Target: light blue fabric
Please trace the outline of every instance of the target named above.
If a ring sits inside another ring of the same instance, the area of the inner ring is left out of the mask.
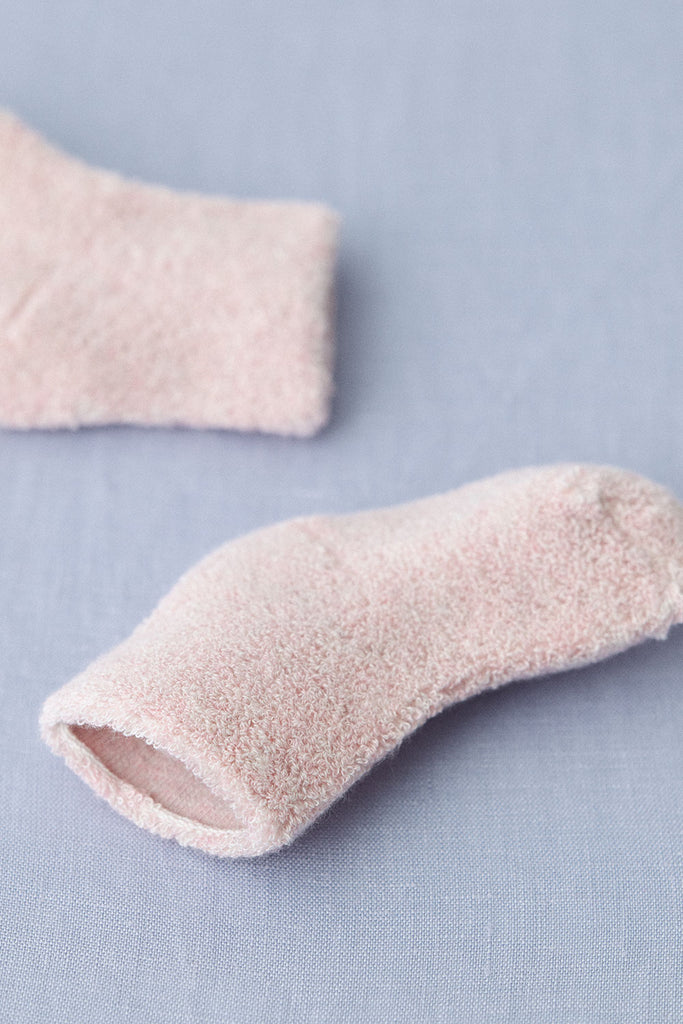
[[[338,396],[330,429],[310,443],[232,434],[126,429],[0,435],[0,920],[0,1018],[10,1024],[497,1024],[663,1024],[683,1020],[683,691],[683,631],[587,670],[509,687],[456,708],[424,727],[288,850],[258,861],[218,861],[148,835],[113,813],[40,744],[36,722],[43,699],[99,653],[124,637],[189,564],[219,543],[254,527],[296,514],[370,507],[436,492],[508,467],[566,459],[614,463],[643,472],[683,495],[683,132],[682,9],[678,0],[457,0],[332,0],[275,2],[0,0],[0,100],[75,155],[144,179],[237,196],[320,198],[344,216],[339,287]]]

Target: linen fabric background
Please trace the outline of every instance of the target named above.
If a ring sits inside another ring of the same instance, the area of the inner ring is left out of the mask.
[[[485,694],[432,720],[287,850],[255,861],[220,861],[148,835],[114,813],[41,744],[36,721],[43,698],[131,630],[188,566],[224,540],[291,515],[372,507],[437,492],[510,467],[563,460],[611,463],[642,472],[683,496],[683,391],[681,254],[683,250],[683,11],[677,1],[603,0],[408,2],[397,0],[223,3],[0,0],[0,101],[70,153],[143,180],[243,198],[319,199],[343,215],[338,290],[337,396],[330,428],[310,442],[213,432],[111,428],[69,433],[0,433],[0,915],[0,1016],[13,1024],[167,1024],[581,1022],[675,1022],[683,1015],[683,671],[683,630],[594,667]]]

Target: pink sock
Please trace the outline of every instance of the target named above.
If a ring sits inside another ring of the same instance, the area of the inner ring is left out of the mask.
[[[46,701],[41,727],[47,743],[114,808],[149,830],[212,853],[231,856],[260,854],[289,842],[368,769],[425,720],[452,703],[507,682],[591,663],[650,637],[663,638],[672,624],[683,621],[683,509],[667,491],[634,474],[612,468],[560,465],[511,472],[407,505],[348,516],[301,518],[255,532],[223,546],[188,572],[133,635]]]
[[[125,180],[112,173],[96,170],[55,150],[12,116],[0,110],[0,424],[12,427],[69,427],[102,423],[177,424],[308,435],[319,429],[328,418],[332,380],[331,292],[338,217],[322,205],[290,202],[246,202],[178,193]]]

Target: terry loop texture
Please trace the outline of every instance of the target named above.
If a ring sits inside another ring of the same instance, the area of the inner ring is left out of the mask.
[[[511,472],[403,506],[348,516],[301,518],[261,530],[225,545],[188,572],[132,636],[47,700],[42,717],[43,737],[93,789],[140,826],[212,853],[231,856],[261,854],[288,842],[416,727],[447,705],[508,681],[579,666],[606,657],[649,637],[663,638],[672,624],[683,621],[683,509],[666,490],[634,474],[613,468],[560,465]]]
[[[120,422],[230,428],[309,436],[328,419],[332,387],[332,285],[338,218],[332,211],[316,203],[235,201],[178,192],[124,180],[116,174],[92,168],[57,151],[11,115],[0,111],[0,424],[16,428],[52,428]]]

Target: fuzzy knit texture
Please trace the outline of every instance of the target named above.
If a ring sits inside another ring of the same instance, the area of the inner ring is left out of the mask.
[[[259,855],[290,842],[356,780],[428,718],[452,703],[510,681],[585,665],[649,638],[664,638],[671,625],[683,621],[683,508],[666,490],[632,473],[608,467],[557,465],[510,472],[407,505],[344,516],[300,518],[254,532],[219,548],[187,573],[131,637],[49,698],[42,713],[43,737],[92,788],[119,811],[149,830],[217,855]]]
[[[117,422],[256,430],[300,436],[315,434],[329,418],[333,371],[332,292],[338,217],[320,203],[239,201],[188,194],[128,181],[113,173],[93,168],[56,150],[9,113],[0,111],[0,426],[56,428]]]

